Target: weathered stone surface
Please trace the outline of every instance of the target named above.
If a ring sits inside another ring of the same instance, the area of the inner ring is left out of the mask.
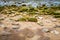
[[[40,19],[38,19],[38,23],[40,23],[40,25],[37,24],[37,22],[18,22],[18,21],[14,21],[16,19],[20,18],[20,16],[17,15],[16,16],[7,16],[7,18],[4,19],[3,21],[1,21],[2,22],[2,24],[0,24],[1,27],[0,27],[0,40],[50,40],[51,39],[51,40],[57,40],[60,39],[60,33],[59,32],[60,32],[60,29],[56,31],[53,31],[53,30],[57,29],[59,26],[55,28],[54,28],[55,25],[59,25],[60,24],[58,20],[55,20],[56,19],[50,18],[51,16],[49,17],[47,16],[46,18],[45,16],[41,16]],[[13,20],[10,20],[12,18]],[[53,32],[51,33],[52,30]],[[53,19],[53,21],[51,19]],[[56,35],[57,33],[58,35]],[[47,28],[47,29],[44,29]],[[53,21],[54,21],[54,22]],[[7,27],[7,28],[6,28]],[[50,31],[50,32],[49,31]]]

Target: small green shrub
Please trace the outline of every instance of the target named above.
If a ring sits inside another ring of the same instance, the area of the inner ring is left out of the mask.
[[[20,12],[23,12],[28,11],[28,8],[26,7],[21,7],[20,10]]]
[[[28,14],[31,15],[35,15],[37,13],[33,12],[29,12]]]
[[[16,5],[12,5],[9,7],[18,7]]]
[[[54,15],[60,15],[60,13],[51,13]]]
[[[1,18],[0,21],[1,21],[5,19]]]
[[[26,19],[25,18],[21,18],[16,21],[26,21]]]
[[[22,4],[22,6],[26,6],[26,4]]]
[[[0,12],[5,8],[2,6],[0,6]]]
[[[56,18],[60,18],[60,15],[55,15],[54,17]]]
[[[28,18],[28,21],[33,22],[37,22],[37,19],[35,18]]]
[[[29,12],[38,11],[38,9],[37,8],[29,7],[28,13]]]

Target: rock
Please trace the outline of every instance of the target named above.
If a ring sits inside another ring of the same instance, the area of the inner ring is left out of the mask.
[[[60,25],[57,25],[54,27],[59,28],[60,28]]]
[[[46,23],[51,23],[51,21],[49,20],[45,20]]]
[[[51,33],[53,33],[57,35],[59,34],[59,32],[55,30],[51,31]]]
[[[56,19],[52,19],[52,22],[56,22],[58,20]]]
[[[44,26],[43,22],[38,21],[37,24],[41,25],[39,26]]]
[[[1,23],[0,23],[0,27],[3,27],[4,29],[5,25]]]
[[[1,33],[0,31],[0,35],[5,36],[6,35],[10,35],[11,33],[6,31],[2,31]]]
[[[36,31],[36,35],[40,36],[44,36],[44,31],[43,33],[41,29],[37,29]]]
[[[33,31],[29,29],[25,28],[25,29],[20,30],[20,34],[23,34],[21,35],[28,37],[26,38],[31,38],[35,35]]]
[[[12,23],[13,26],[11,27],[14,29],[19,29],[20,27],[21,26],[17,23]]]
[[[12,26],[12,29],[19,29],[19,26]]]
[[[50,32],[50,30],[46,28],[43,28],[42,31],[45,32]]]
[[[39,19],[43,19],[43,17],[38,17]]]
[[[37,40],[50,40],[50,37],[41,37]]]

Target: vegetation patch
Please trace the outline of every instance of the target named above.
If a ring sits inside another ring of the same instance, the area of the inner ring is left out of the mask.
[[[25,18],[21,18],[16,21],[26,21],[26,19]]]
[[[60,15],[55,15],[54,17],[56,18],[60,18]]]
[[[28,21],[33,22],[37,22],[37,19],[35,18],[28,18]]]

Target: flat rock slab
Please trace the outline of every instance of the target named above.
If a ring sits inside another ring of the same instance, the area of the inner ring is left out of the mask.
[[[59,25],[60,23],[60,21],[57,20],[57,22],[55,19],[51,18],[51,16],[47,16],[46,18],[44,15],[43,20],[40,16],[39,22],[40,20],[43,24],[43,26],[39,25],[35,22],[17,22],[13,20],[10,20],[10,17],[6,17],[5,19],[1,21],[0,26],[0,40],[60,40],[60,28],[59,27],[59,31],[56,26],[56,29],[59,33],[58,35],[56,35],[53,33],[47,32],[49,33],[47,33],[43,31],[55,30],[54,26],[57,25]],[[50,29],[48,30],[41,31],[43,30],[43,29],[44,28]],[[53,19],[53,21],[51,20]],[[3,17],[4,17],[4,16],[3,15]],[[16,17],[17,19],[17,16]],[[14,18],[14,17],[13,16],[13,18]],[[48,17],[49,17],[49,18],[48,19]]]

